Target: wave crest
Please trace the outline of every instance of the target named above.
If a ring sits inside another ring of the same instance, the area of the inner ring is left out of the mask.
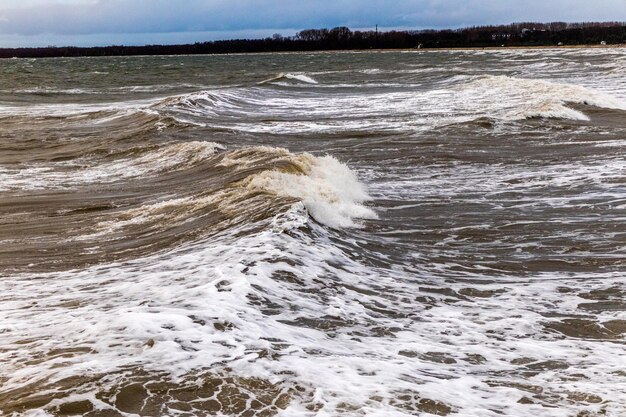
[[[319,84],[316,80],[309,76],[301,73],[280,73],[276,76],[260,82],[259,84],[265,84],[279,81],[284,80],[290,80],[307,84]]]
[[[558,83],[535,79],[523,79],[506,76],[485,76],[472,82],[467,86],[471,90],[479,90],[484,96],[485,100],[494,101],[494,96],[505,111],[497,111],[504,120],[520,120],[534,118],[545,118],[579,120],[585,121],[590,119],[583,113],[568,107],[567,103],[579,104],[611,109],[626,110],[626,103],[619,99],[608,94],[582,86],[572,84]],[[512,110],[511,104],[515,106]]]
[[[33,164],[27,167],[5,168],[0,167],[0,191],[39,190],[56,190],[65,189],[97,183],[103,184],[116,182],[125,179],[136,178],[183,169],[196,165],[213,156],[224,147],[216,143],[200,141],[191,141],[165,145],[155,148],[146,148],[128,149],[118,153],[111,153],[105,160],[81,158],[69,161],[40,164]]]
[[[176,96],[168,97],[153,104],[151,107],[158,110],[171,110],[205,116],[218,116],[217,109],[236,109],[240,107],[241,97],[235,89],[234,91],[204,91]]]
[[[159,163],[169,159],[184,158],[186,164],[201,160],[205,168],[201,177],[190,178],[187,184],[188,192],[184,194],[177,194],[113,212],[105,218],[101,218],[93,228],[78,236],[70,237],[71,241],[111,241],[127,238],[129,234],[151,235],[156,242],[168,239],[178,239],[179,230],[185,230],[185,239],[214,233],[232,228],[253,227],[258,221],[273,218],[270,227],[275,232],[281,233],[304,227],[311,218],[323,225],[334,228],[358,227],[357,219],[372,219],[377,217],[374,211],[364,205],[370,198],[364,185],[359,181],[355,172],[332,156],[317,157],[307,153],[294,154],[283,148],[263,147],[249,147],[221,153],[213,158],[205,158],[193,144],[181,144],[176,149],[170,148],[158,153],[150,153],[150,163]],[[208,157],[213,155],[207,145]]]
[[[335,228],[352,227],[356,225],[355,219],[371,219],[376,218],[376,214],[362,204],[371,199],[364,185],[360,183],[355,173],[347,166],[331,156],[315,157],[309,154],[301,154],[291,160],[301,169],[302,173],[286,172],[279,170],[265,171],[254,175],[243,181],[247,189],[269,192],[281,197],[295,198],[301,201],[314,219],[327,226]]]

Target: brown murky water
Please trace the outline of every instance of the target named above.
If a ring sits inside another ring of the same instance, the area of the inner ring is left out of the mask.
[[[0,415],[165,416],[330,416],[343,415],[584,416],[625,414],[626,266],[626,55],[620,50],[570,50],[332,53],[224,56],[5,60],[0,66]]]

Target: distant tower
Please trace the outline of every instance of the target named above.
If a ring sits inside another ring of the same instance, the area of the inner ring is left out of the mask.
[[[377,36],[378,33],[378,26],[376,23],[376,27],[375,32]]]

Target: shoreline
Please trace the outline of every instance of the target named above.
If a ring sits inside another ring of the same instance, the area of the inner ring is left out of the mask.
[[[346,53],[362,53],[375,52],[379,53],[408,52],[438,52],[461,51],[488,51],[511,50],[547,50],[570,49],[626,49],[626,43],[621,44],[599,45],[595,44],[573,45],[515,45],[493,46],[472,46],[454,47],[392,48],[348,49],[329,49],[307,50],[283,51],[261,51],[239,52],[206,53],[154,54],[124,54],[71,56],[66,55],[50,56],[0,56],[0,60],[9,59],[24,59],[87,58],[128,57],[182,56],[241,55],[272,55],[295,54],[307,53],[312,54],[320,54],[327,53],[331,54]]]
[[[154,54],[145,54],[93,55],[71,56],[62,55],[54,56],[22,56],[4,57],[0,56],[0,61],[14,59],[53,59],[57,58],[70,59],[101,58],[107,58],[124,57],[128,58],[137,57],[187,56],[209,56],[232,55],[285,55],[306,53],[313,54],[367,53],[372,52],[378,53],[409,52],[439,52],[462,51],[489,51],[512,50],[547,50],[570,49],[626,49],[626,43],[621,44],[601,45],[592,44],[578,45],[516,45],[494,46],[478,46],[427,48],[383,48],[361,49],[330,49],[287,51],[271,51],[237,52],[210,53]]]

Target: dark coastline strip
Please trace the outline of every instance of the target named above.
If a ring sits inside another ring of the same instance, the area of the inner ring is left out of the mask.
[[[243,39],[200,42],[193,44],[129,46],[79,47],[66,46],[62,47],[53,46],[38,48],[0,48],[0,58],[84,57],[148,55],[187,55],[274,52],[295,52],[345,50],[436,48],[456,48],[519,47],[574,45],[616,45],[626,43],[626,22],[607,22],[573,23],[555,22],[553,23],[517,23],[508,25],[472,27],[459,29],[406,31],[352,31],[346,27],[338,27],[331,29],[312,29],[304,30],[292,37],[285,37],[279,34],[263,39]]]

